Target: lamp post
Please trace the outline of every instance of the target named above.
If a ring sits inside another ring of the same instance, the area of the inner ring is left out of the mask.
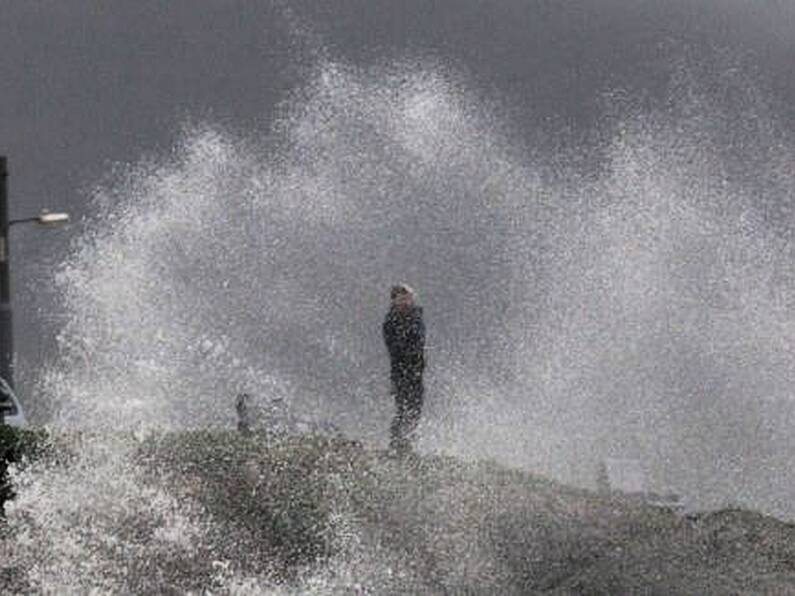
[[[10,294],[10,269],[8,243],[9,222],[8,217],[8,180],[7,161],[6,156],[0,156],[0,376],[13,388],[13,362],[12,317]]]
[[[0,377],[13,389],[14,384],[12,316],[10,284],[9,232],[12,225],[31,222],[46,226],[51,226],[69,221],[69,215],[65,213],[54,213],[44,210],[37,216],[13,220],[8,220],[8,177],[7,160],[6,156],[0,156]],[[0,425],[3,425],[3,410],[0,406]]]

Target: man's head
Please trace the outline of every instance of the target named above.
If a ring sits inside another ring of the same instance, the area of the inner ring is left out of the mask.
[[[397,284],[392,287],[390,294],[392,304],[395,309],[401,312],[407,311],[414,305],[415,299],[415,293],[407,284]]]

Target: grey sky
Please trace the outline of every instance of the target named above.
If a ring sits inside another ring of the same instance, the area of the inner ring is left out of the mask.
[[[42,207],[69,209],[78,217],[84,213],[89,189],[110,171],[113,163],[137,161],[148,153],[167,151],[185,121],[208,119],[233,128],[266,130],[275,105],[302,80],[302,70],[312,55],[306,39],[319,40],[330,57],[362,64],[406,54],[427,54],[464,71],[480,84],[484,95],[502,102],[507,119],[523,134],[551,118],[576,128],[586,128],[598,114],[598,93],[616,86],[655,95],[663,66],[656,61],[659,44],[713,44],[734,49],[758,67],[784,106],[795,104],[793,3],[777,1],[717,2],[613,0],[592,1],[360,0],[271,3],[255,1],[147,0],[107,3],[79,0],[3,0],[0,24],[0,151],[10,157],[12,217],[26,216]],[[21,367],[33,367],[40,353],[51,349],[53,327],[45,322],[54,315],[35,299],[36,285],[64,251],[75,229],[55,232],[15,228],[13,242],[16,331]],[[302,38],[289,34],[284,4],[312,35]]]

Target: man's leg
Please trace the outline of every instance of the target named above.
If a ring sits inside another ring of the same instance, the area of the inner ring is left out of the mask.
[[[404,421],[404,435],[409,440],[414,435],[420,419],[424,398],[424,389],[421,377],[413,378],[407,386]]]
[[[403,441],[403,437],[404,433],[403,429],[406,412],[406,405],[404,396],[401,390],[400,383],[394,382],[396,412],[390,427],[390,448],[395,449],[400,449]]]
[[[409,434],[412,432],[412,407],[415,401],[413,396],[415,392],[410,379],[405,377],[401,377],[396,380],[395,385],[396,414],[391,427],[391,439],[390,446],[400,452],[404,452],[408,450],[410,446]]]

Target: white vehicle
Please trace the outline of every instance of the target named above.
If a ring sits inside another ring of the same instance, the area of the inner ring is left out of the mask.
[[[18,398],[13,390],[7,382],[0,376],[0,422],[13,427],[21,427],[26,426],[26,421],[25,416]]]

